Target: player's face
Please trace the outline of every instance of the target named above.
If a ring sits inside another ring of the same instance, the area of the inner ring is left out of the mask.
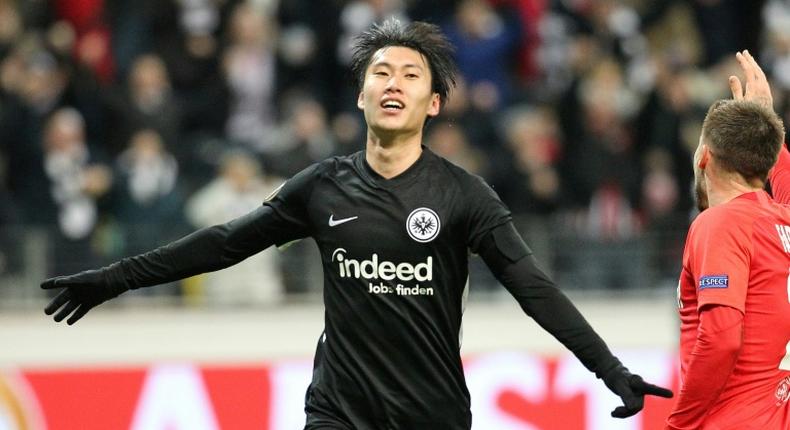
[[[700,161],[702,157],[703,149],[703,137],[700,135],[700,141],[694,155],[693,163],[694,171],[694,194],[696,203],[699,210],[701,212],[708,208],[709,204],[705,180],[704,171],[700,165]]]
[[[365,74],[363,86],[358,98],[358,107],[362,109],[369,129],[382,138],[396,134],[421,132],[426,116],[434,116],[439,113],[440,101],[439,95],[433,92],[431,87],[432,79],[430,68],[424,56],[415,50],[404,47],[393,46],[382,48],[374,54]]]

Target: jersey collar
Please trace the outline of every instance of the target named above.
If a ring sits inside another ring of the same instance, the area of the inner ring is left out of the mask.
[[[429,159],[434,155],[425,145],[421,145],[422,152],[417,160],[403,172],[393,178],[387,179],[383,177],[373,170],[367,162],[365,156],[365,151],[360,151],[357,155],[355,162],[357,168],[364,177],[370,182],[378,187],[387,188],[393,188],[403,186],[411,183],[420,176],[424,166],[428,163]]]

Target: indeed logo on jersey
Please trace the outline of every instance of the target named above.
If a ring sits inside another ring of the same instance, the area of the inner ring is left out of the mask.
[[[699,286],[700,290],[708,288],[728,288],[728,275],[724,274],[725,275],[708,275],[700,277]]]
[[[429,256],[425,262],[414,265],[407,263],[396,263],[385,260],[379,261],[378,255],[374,253],[369,260],[361,260],[349,259],[345,257],[346,250],[342,248],[337,248],[332,255],[332,261],[337,261],[339,264],[340,276],[346,278],[352,277],[359,279],[373,279],[392,280],[396,279],[404,281],[414,280],[421,281],[431,281],[433,269],[432,264],[432,257]]]
[[[362,260],[351,259],[346,257],[346,249],[338,248],[332,254],[331,261],[337,261],[339,268],[339,273],[342,278],[349,278],[386,281],[416,281],[420,282],[431,281],[433,277],[433,260],[431,256],[427,257],[426,261],[418,264],[402,263],[396,263],[385,260],[379,261],[379,257],[375,252],[370,259]],[[398,283],[394,285],[382,282],[374,283],[370,281],[368,292],[372,294],[395,294],[400,296],[423,295],[434,295],[433,287],[426,287],[418,283],[408,286]]]

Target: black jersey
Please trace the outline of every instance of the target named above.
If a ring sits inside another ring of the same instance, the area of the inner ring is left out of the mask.
[[[317,347],[313,380],[308,389],[306,407],[308,428],[389,429],[467,429],[471,426],[470,403],[460,359],[461,320],[465,301],[469,251],[478,253],[529,316],[571,350],[598,378],[625,369],[570,301],[540,269],[510,221],[510,214],[494,193],[483,181],[424,149],[419,159],[401,175],[385,181],[367,165],[363,153],[334,158],[309,167],[285,183],[274,197],[259,208],[227,223],[205,228],[149,252],[124,259],[98,271],[88,271],[75,277],[100,277],[102,287],[112,290],[100,297],[116,295],[127,290],[160,284],[232,265],[274,244],[280,245],[301,238],[313,236],[320,249],[324,271],[325,330]],[[95,307],[83,299],[85,292],[66,290],[58,297]]]
[[[324,270],[325,328],[317,348],[313,378],[306,397],[307,429],[467,429],[471,426],[470,401],[463,374],[459,352],[462,313],[466,296],[467,264],[470,250],[479,254],[528,315],[560,341],[627,403],[641,410],[644,385],[640,377],[630,374],[577,310],[540,268],[510,221],[510,215],[493,191],[481,180],[424,149],[422,155],[405,173],[386,181],[370,169],[361,152],[348,157],[334,158],[306,169],[284,184],[277,195],[258,209],[224,224],[208,227],[146,253],[122,259],[104,268],[44,281],[42,288],[67,287],[47,306],[48,314],[64,305],[64,316],[76,308],[77,319],[96,305],[127,290],[156,285],[231,266],[275,243],[280,245],[299,238],[314,236],[320,248]]]
[[[307,395],[308,420],[312,409],[319,415],[332,416],[356,429],[462,429],[471,427],[470,401],[460,358],[461,321],[467,293],[468,257],[486,232],[510,220],[510,214],[492,190],[481,180],[424,148],[420,158],[401,175],[387,180],[375,173],[366,162],[364,152],[330,159],[304,170],[285,183],[276,196],[267,202],[283,225],[277,226],[279,243],[310,236],[314,238],[320,250],[324,273],[325,328],[316,351],[314,376]]]

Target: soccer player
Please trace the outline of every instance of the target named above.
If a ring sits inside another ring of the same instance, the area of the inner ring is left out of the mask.
[[[687,237],[678,289],[681,325],[680,345],[682,386],[676,405],[667,420],[667,430],[702,429],[777,430],[790,428],[790,296],[790,207],[773,200],[763,188],[784,141],[783,124],[771,107],[770,91],[764,75],[748,51],[736,55],[746,75],[745,93],[738,78],[729,78],[734,100],[720,100],[711,106],[704,120],[699,144],[694,156],[695,192],[701,213],[692,223]],[[775,184],[784,189],[788,182],[774,174]]]
[[[43,281],[42,289],[64,288],[44,310],[71,325],[93,307],[129,289],[144,287],[230,266],[263,249],[310,236],[319,246],[324,274],[325,329],[318,339],[312,382],[306,391],[306,429],[469,429],[471,425],[470,400],[460,357],[461,321],[467,295],[468,252],[478,253],[528,314],[566,346],[624,402],[611,415],[626,418],[642,409],[645,394],[669,397],[673,394],[630,373],[569,301],[537,266],[534,257],[514,228],[509,212],[485,182],[446,161],[421,145],[424,122],[438,114],[454,81],[455,67],[451,58],[452,48],[436,26],[420,22],[404,26],[391,19],[361,34],[356,41],[351,68],[359,83],[358,107],[363,111],[367,127],[366,150],[314,164],[288,180],[263,206],[226,224],[203,229],[154,251],[122,260],[104,268]]]

